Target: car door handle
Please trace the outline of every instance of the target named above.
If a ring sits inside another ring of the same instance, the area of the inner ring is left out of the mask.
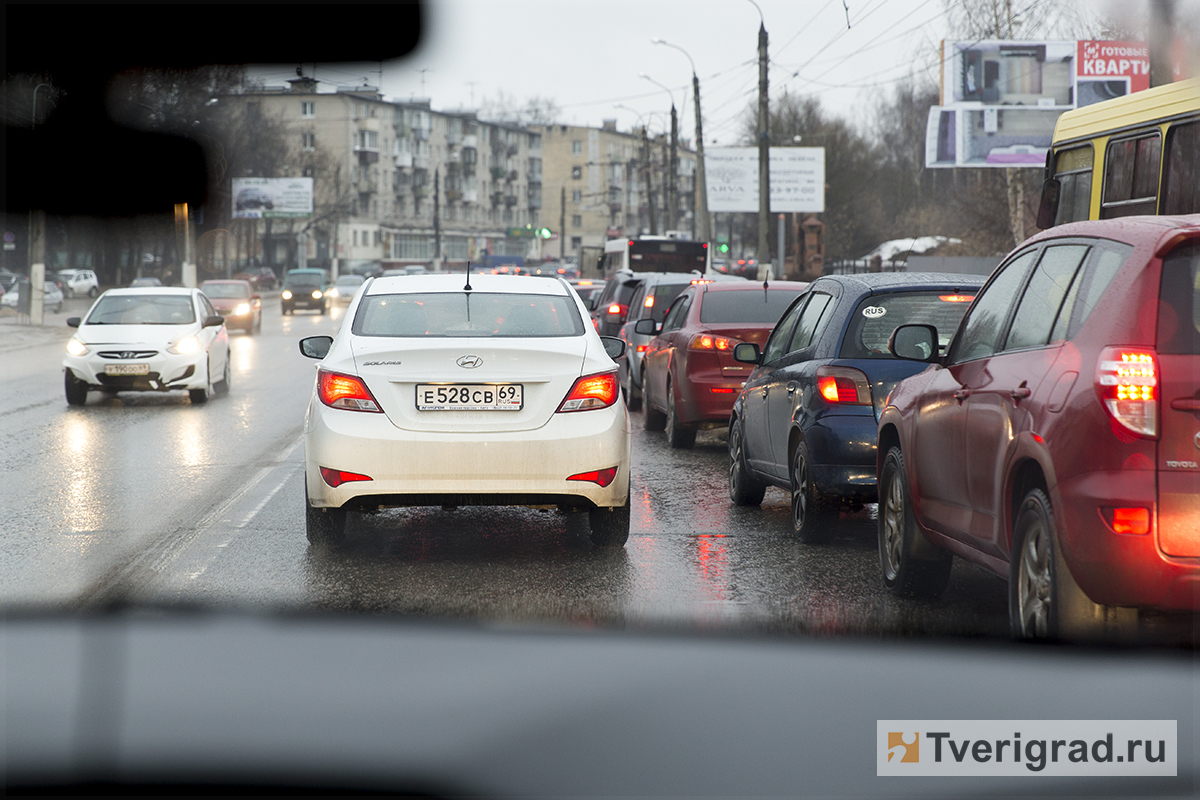
[[[768,397],[768,390],[767,388],[763,388],[761,392],[761,397],[763,401],[766,401]]]
[[[1200,412],[1200,399],[1188,398],[1173,399],[1171,403],[1171,408],[1176,410],[1187,411]]]
[[[1011,397],[1015,400],[1025,399],[1031,396],[1031,390],[1026,386],[1022,386],[1015,389],[1010,392]]]
[[[960,402],[967,398],[971,393],[969,389],[964,388],[954,392],[953,397]]]
[[[792,381],[787,383],[786,388],[787,394],[793,394],[799,387],[798,383]]]

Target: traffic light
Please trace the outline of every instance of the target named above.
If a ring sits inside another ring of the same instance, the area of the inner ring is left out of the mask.
[[[720,253],[725,254],[729,252],[729,248],[728,244],[724,243],[719,243],[718,249]]]
[[[537,231],[537,235],[543,239],[547,239],[551,238],[552,234],[551,229],[543,227]]]

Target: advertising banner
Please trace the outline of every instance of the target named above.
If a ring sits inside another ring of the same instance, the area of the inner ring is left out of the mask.
[[[927,123],[926,166],[933,168],[966,167],[1043,167],[1058,117],[1066,111],[1146,89],[1149,85],[1148,46],[1143,42],[1087,41],[1007,41],[942,42],[941,105],[931,107]]]
[[[824,147],[773,147],[769,149],[770,169],[770,210],[774,213],[818,213],[824,211],[825,161]],[[758,149],[751,147],[708,148],[705,153],[705,171],[709,212],[757,212],[759,202]]]
[[[313,213],[313,178],[234,178],[232,182],[231,198],[233,206],[231,216],[236,219],[265,219],[310,217]]]

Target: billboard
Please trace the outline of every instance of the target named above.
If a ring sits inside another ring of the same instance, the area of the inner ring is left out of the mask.
[[[941,105],[932,107],[927,120],[926,167],[1043,167],[1058,116],[1065,111],[1149,88],[1149,47],[1143,42],[1075,41],[1031,41],[942,42]]]
[[[801,212],[824,212],[825,153],[822,147],[773,147],[769,149],[770,169],[770,211],[778,213]],[[758,149],[753,147],[706,148],[705,155],[705,172],[709,212],[757,212],[759,203]]]
[[[313,178],[236,178],[232,180],[231,197],[232,206],[231,217],[237,219],[265,219],[310,217],[313,213]]]

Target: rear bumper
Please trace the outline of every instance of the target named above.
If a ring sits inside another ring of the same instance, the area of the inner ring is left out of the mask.
[[[866,414],[858,415],[825,415],[820,417],[805,432],[805,439],[813,460],[813,480],[821,493],[858,499],[864,502],[875,502],[877,493],[876,459],[877,441],[877,424],[872,411],[865,407]]]
[[[629,498],[630,428],[623,403],[604,409],[553,416],[546,425],[532,431],[477,433],[409,431],[395,427],[383,415],[329,409],[314,400],[309,410],[305,436],[306,479],[310,503],[315,507],[363,507],[444,504],[517,505],[563,503],[591,507],[623,506]],[[592,482],[566,480],[567,476],[617,466],[617,477],[606,488]],[[373,480],[348,482],[332,488],[321,478],[320,467],[368,475]]]
[[[1150,470],[1122,470],[1086,473],[1060,482],[1056,489],[1063,518],[1058,526],[1062,541],[1063,556],[1080,588],[1095,602],[1107,605],[1170,610],[1200,611],[1200,558],[1168,556],[1162,551],[1157,496],[1157,472]],[[1118,534],[1108,526],[1101,515],[1101,507],[1145,507],[1151,510],[1152,530],[1147,534]],[[1194,519],[1194,530],[1200,530],[1200,518]]]

